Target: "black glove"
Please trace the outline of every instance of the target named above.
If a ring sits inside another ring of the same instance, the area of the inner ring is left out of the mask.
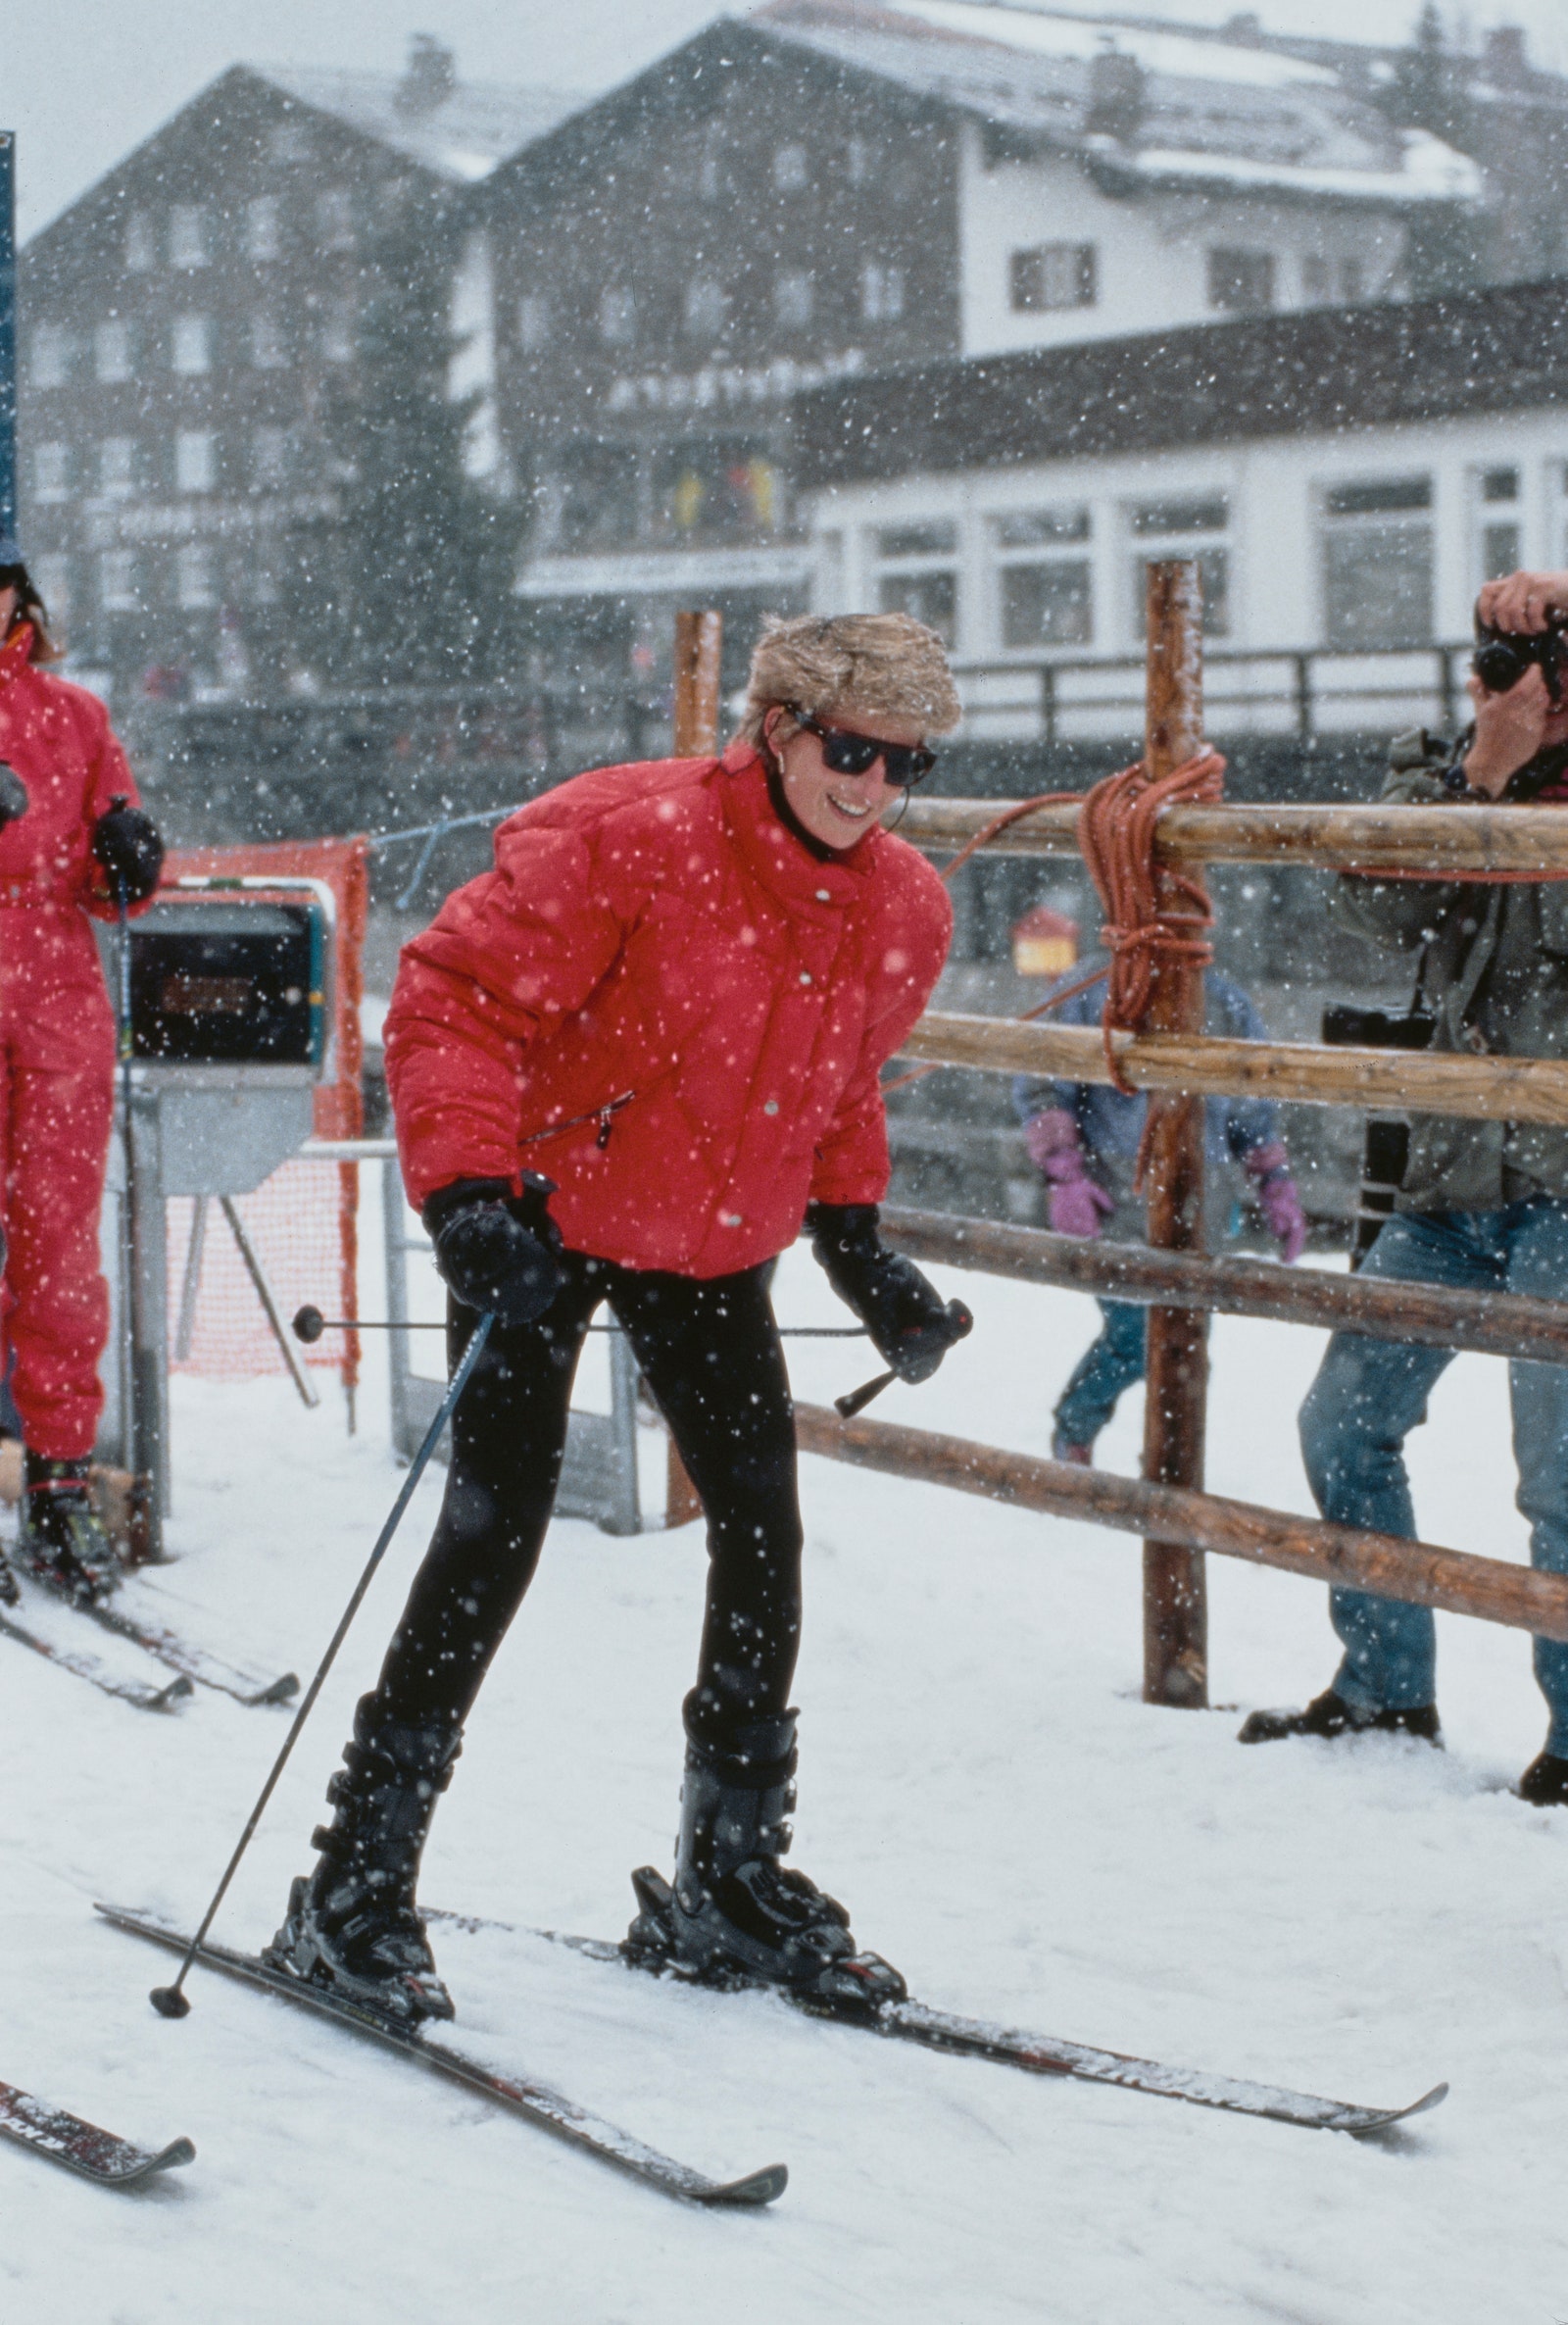
[[[113,896],[128,905],[142,903],[157,890],[164,859],[164,844],[150,818],[140,811],[129,808],[123,796],[118,796],[93,828],[92,853],[108,876]]]
[[[29,803],[26,789],[14,769],[6,763],[0,761],[0,830],[19,818],[25,813]]]
[[[912,1261],[883,1245],[878,1232],[878,1208],[873,1205],[833,1206],[817,1204],[808,1208],[806,1223],[813,1242],[814,1255],[838,1294],[864,1322],[875,1347],[902,1380],[912,1385],[925,1381],[935,1373],[949,1348],[972,1331],[972,1313],[958,1301],[946,1302]]]
[[[516,1329],[538,1319],[552,1304],[563,1278],[556,1256],[562,1249],[562,1236],[546,1206],[556,1184],[538,1173],[523,1172],[524,1194],[514,1197],[507,1180],[462,1179],[436,1191],[424,1205],[420,1218],[432,1240],[437,1269],[457,1299],[466,1306],[494,1313],[502,1329]]]

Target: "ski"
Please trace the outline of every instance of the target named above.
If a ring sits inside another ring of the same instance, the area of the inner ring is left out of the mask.
[[[645,1957],[617,1942],[429,1909],[424,1918],[468,1931],[491,1930],[543,1940],[601,1962],[614,1963],[713,1991],[751,1990],[771,1993],[808,2015],[951,2054],[980,2059],[1036,2074],[1088,2080],[1306,2128],[1338,2131],[1358,2138],[1378,2133],[1438,2106],[1448,2093],[1447,2083],[1438,2084],[1413,2102],[1397,2107],[1374,2107],[1315,2097],[1298,2091],[1157,2062],[949,2013],[912,2000],[885,2005],[874,2014],[845,2010],[774,1988],[748,1988],[738,1979],[722,1987],[687,1974],[670,1963]]]
[[[9,2084],[0,2083],[0,2134],[60,2163],[100,2187],[127,2187],[193,2160],[196,2152],[191,2140],[181,2137],[156,2152],[140,2148],[65,2109],[52,2105]]]
[[[169,1711],[177,1703],[193,1696],[194,1686],[190,1677],[182,1673],[159,1689],[142,1682],[121,1678],[96,1659],[62,1647],[18,1622],[9,1612],[0,1612],[0,1634],[31,1649],[61,1668],[86,1681],[105,1695],[146,1710]]]
[[[575,2146],[665,2195],[709,2206],[760,2207],[778,2199],[787,2184],[787,2167],[777,2163],[738,2179],[720,2183],[648,2146],[639,2139],[542,2084],[498,2071],[470,2058],[427,2029],[396,2021],[271,1968],[259,1957],[207,1942],[196,1957],[216,1970],[299,2005],[444,2077]],[[115,1927],[183,1954],[190,1941],[163,1920],[100,1903],[94,1908]]]
[[[31,1569],[23,1558],[18,1567],[24,1581],[45,1593],[49,1599],[79,1613],[106,1631],[138,1647],[147,1655],[200,1686],[220,1692],[248,1707],[281,1705],[298,1694],[299,1677],[290,1671],[269,1681],[244,1672],[161,1625],[142,1623],[114,1605],[83,1602]]]

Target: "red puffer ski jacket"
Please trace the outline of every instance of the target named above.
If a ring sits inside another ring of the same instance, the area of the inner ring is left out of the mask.
[[[118,795],[138,807],[137,787],[98,697],[28,663],[32,630],[24,624],[0,652],[0,760],[10,764],[28,792],[27,812],[0,830],[0,904],[30,906],[80,906],[100,917],[114,918],[105,876],[90,853],[94,826]]]
[[[761,763],[749,745],[733,745],[723,758],[626,765],[582,774],[532,802],[499,829],[495,870],[452,894],[430,928],[404,949],[386,1026],[386,1060],[407,1190],[416,1207],[452,1180],[541,1170],[560,1184],[550,1206],[568,1247],[629,1266],[710,1278],[764,1261],[794,1241],[808,1202],[878,1202],[890,1175],[879,1069],[919,1016],[945,958],[953,916],[944,885],[913,848],[877,828],[846,855],[820,863],[777,819]]]

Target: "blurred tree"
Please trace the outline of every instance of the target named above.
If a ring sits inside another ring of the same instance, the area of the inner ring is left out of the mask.
[[[525,504],[467,473],[465,451],[483,394],[451,395],[451,368],[463,345],[451,324],[453,284],[462,254],[463,231],[450,209],[393,198],[367,228],[354,327],[354,361],[340,371],[323,408],[326,450],[342,500],[343,524],[332,544],[334,684],[445,684],[496,674],[512,625],[512,585]]]

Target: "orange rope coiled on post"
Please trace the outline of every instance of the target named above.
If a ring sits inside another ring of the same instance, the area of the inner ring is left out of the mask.
[[[1166,869],[1164,877],[1191,909],[1174,909],[1159,902],[1154,854],[1157,819],[1168,806],[1216,804],[1221,796],[1225,760],[1207,747],[1166,776],[1152,781],[1141,762],[1094,785],[1080,812],[1077,832],[1079,847],[1107,915],[1102,938],[1112,956],[1102,1024],[1106,1064],[1112,1085],[1127,1096],[1137,1094],[1119,1067],[1110,1037],[1115,1030],[1141,1030],[1160,963],[1184,961],[1201,967],[1213,959],[1205,932],[1214,924],[1211,902],[1201,880]]]

